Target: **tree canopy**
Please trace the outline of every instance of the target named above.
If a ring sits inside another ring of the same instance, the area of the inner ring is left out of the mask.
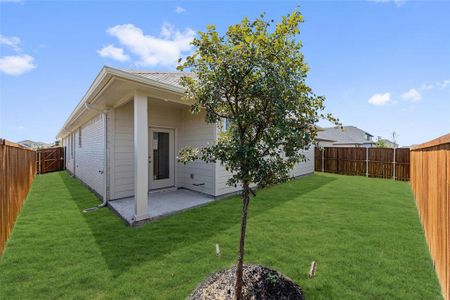
[[[206,115],[206,123],[221,123],[225,118],[229,125],[220,135],[216,143],[201,149],[186,148],[179,154],[180,161],[185,162],[195,159],[200,159],[210,162],[220,161],[233,175],[227,184],[234,185],[244,180],[261,186],[286,180],[290,169],[297,163],[305,159],[302,150],[309,148],[317,134],[316,124],[321,117],[336,122],[332,115],[323,115],[324,97],[315,95],[305,81],[308,69],[301,51],[302,43],[296,39],[303,18],[298,10],[282,19],[271,32],[272,20],[265,20],[264,14],[254,21],[244,18],[241,23],[230,26],[225,36],[220,36],[214,25],[209,25],[206,32],[200,32],[198,37],[192,42],[197,51],[180,64],[179,71],[188,69],[194,73],[194,77],[182,77],[182,85],[187,88],[186,99],[192,102],[192,111],[197,112],[204,108]]]

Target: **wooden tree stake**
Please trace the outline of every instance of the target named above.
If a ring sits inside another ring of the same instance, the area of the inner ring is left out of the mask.
[[[312,261],[309,273],[308,272],[308,277],[311,278],[315,277],[316,273],[317,265],[316,261]]]
[[[219,256],[221,255],[220,248],[218,243],[216,243],[216,255]]]

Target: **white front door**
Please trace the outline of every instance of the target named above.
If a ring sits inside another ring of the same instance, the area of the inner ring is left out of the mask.
[[[159,189],[174,186],[175,167],[174,136],[174,129],[169,129],[149,128],[149,189]]]

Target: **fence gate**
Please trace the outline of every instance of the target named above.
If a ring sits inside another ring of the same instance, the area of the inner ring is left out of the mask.
[[[65,152],[63,147],[53,147],[55,148],[38,149],[36,152],[36,161],[37,165],[36,168],[38,174],[42,174],[55,171],[64,170],[65,168]]]

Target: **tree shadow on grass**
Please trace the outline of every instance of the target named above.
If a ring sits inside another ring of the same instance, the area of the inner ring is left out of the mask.
[[[134,228],[126,226],[111,210],[105,208],[91,213],[82,213],[83,209],[98,204],[98,198],[77,180],[72,178],[65,172],[61,172],[60,175],[73,201],[77,204],[93,235],[105,261],[113,276],[117,277],[126,272],[132,267],[151,260],[155,261],[173,251],[198,243],[232,227],[240,225],[241,209],[241,203],[239,197],[232,197],[211,203],[205,206],[193,209],[146,224],[141,227]],[[249,219],[257,215],[319,188],[337,179],[332,177],[322,176],[310,176],[298,181],[272,187],[259,191],[257,197],[252,200],[253,204],[249,211]],[[236,241],[240,232],[236,231]]]

